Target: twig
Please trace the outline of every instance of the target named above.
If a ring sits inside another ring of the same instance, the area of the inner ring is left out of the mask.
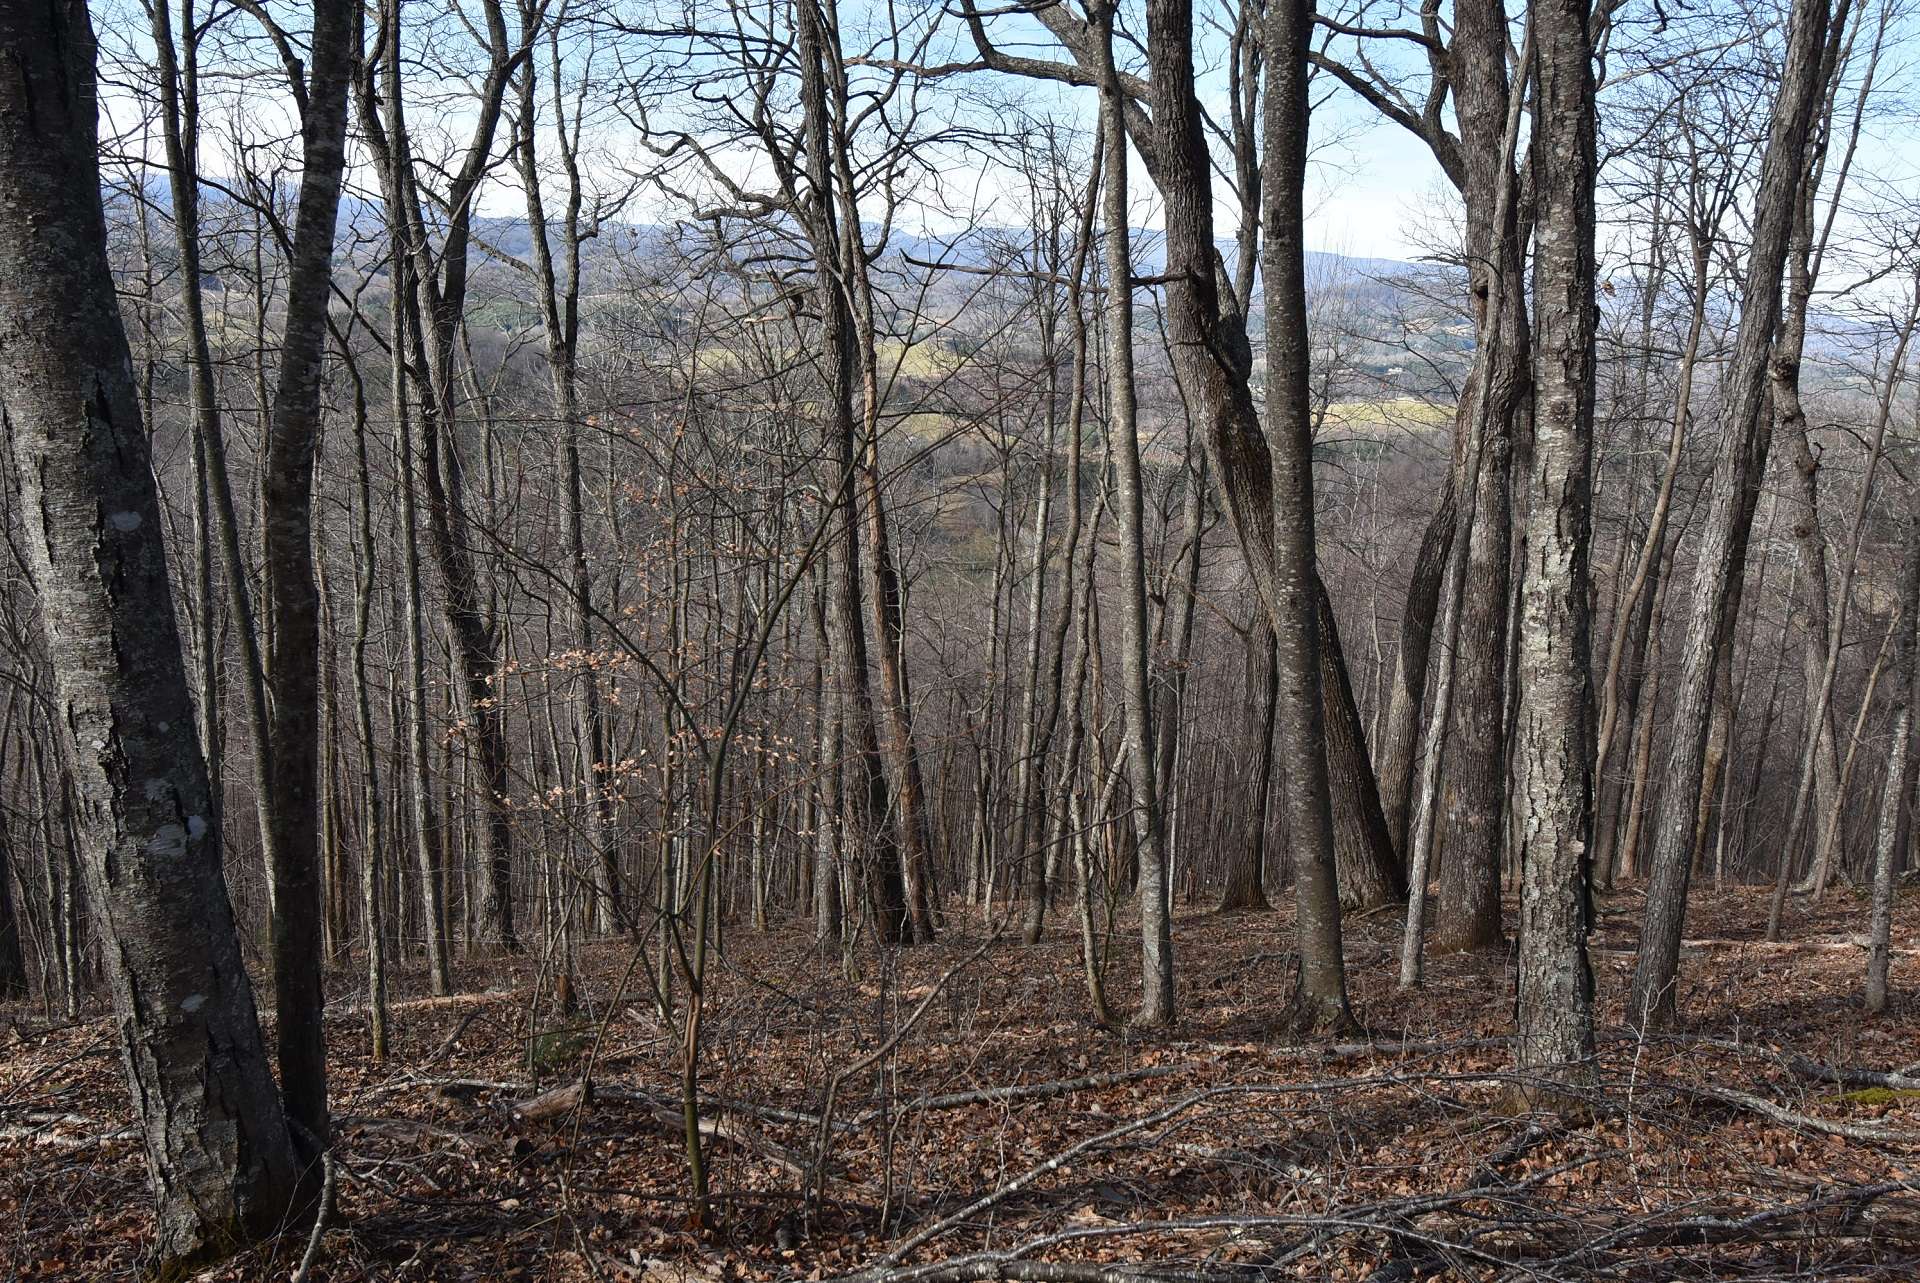
[[[319,1205],[300,1264],[289,1283],[306,1283],[319,1255],[321,1243],[332,1214],[337,1195],[337,1168],[329,1148],[321,1153],[323,1181]]]

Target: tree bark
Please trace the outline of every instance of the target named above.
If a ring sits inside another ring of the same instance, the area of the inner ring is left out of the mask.
[[[210,797],[165,564],[159,504],[108,258],[97,158],[94,40],[84,3],[0,6],[0,47],[7,50],[8,73],[0,77],[0,399],[22,488],[21,517],[80,831],[129,1088],[138,1108],[156,1203],[158,1250],[168,1264],[201,1260],[281,1227],[303,1197],[301,1170],[268,1066],[226,890],[218,843],[207,820]]]
[[[1323,655],[1334,646],[1332,627],[1321,627],[1325,591],[1317,574],[1312,460],[1311,347],[1305,284],[1305,181],[1309,135],[1308,52],[1313,32],[1312,0],[1270,0],[1262,34],[1268,84],[1264,103],[1261,205],[1267,358],[1266,400],[1272,495],[1266,521],[1272,543],[1271,582],[1264,596],[1273,620],[1280,695],[1277,717],[1280,745],[1289,765],[1282,804],[1295,856],[1296,929],[1301,959],[1290,1020],[1297,1031],[1347,1028],[1354,1023],[1348,1008],[1330,783],[1329,721],[1323,708]],[[1347,758],[1357,757],[1376,808],[1369,818],[1377,827],[1373,849],[1392,859],[1363,747],[1349,742]],[[1343,707],[1352,701],[1341,672],[1334,683]],[[1359,728],[1358,717],[1332,720],[1351,734]]]
[[[1453,475],[1451,468],[1441,498],[1424,532],[1416,556],[1403,615],[1385,727],[1375,762],[1383,815],[1391,839],[1403,867],[1409,858],[1411,804],[1434,626],[1457,523]]]
[[[321,603],[315,575],[312,490],[321,415],[321,388],[332,286],[332,254],[345,159],[348,94],[361,9],[356,0],[316,0],[302,141],[303,173],[299,189],[278,373],[267,438],[263,481],[265,562],[269,570],[269,619],[274,646],[269,670],[274,903],[271,931],[281,1088],[289,1115],[314,1146],[325,1146],[328,1128],[322,972],[319,781]]]
[[[1881,1014],[1887,1007],[1894,884],[1900,857],[1902,814],[1911,787],[1907,766],[1913,751],[1913,699],[1920,686],[1920,518],[1910,509],[1897,650],[1893,667],[1894,687],[1891,739],[1875,840],[1869,940],[1869,954],[1863,1005],[1869,1014]]]
[[[1275,756],[1274,747],[1279,691],[1279,676],[1270,617],[1260,608],[1250,628],[1246,660],[1249,711],[1248,726],[1253,759],[1252,800],[1245,839],[1239,850],[1229,856],[1225,888],[1218,906],[1220,912],[1269,909],[1263,881]],[[1256,678],[1260,695],[1257,707],[1251,699]]]
[[[1781,282],[1805,160],[1809,126],[1816,107],[1829,8],[1826,0],[1793,0],[1786,59],[1755,196],[1753,232],[1735,346],[1723,385],[1725,404],[1706,523],[1701,536],[1687,631],[1671,721],[1674,731],[1654,822],[1646,912],[1628,1009],[1629,1021],[1642,1028],[1662,1028],[1674,1021],[1676,983],[1717,658],[1733,621],[1727,608],[1734,581],[1742,577],[1754,503],[1767,449],[1768,360],[1780,312]]]
[[[1519,1067],[1561,1082],[1586,1082],[1592,1077],[1593,978],[1584,942],[1591,925],[1590,878],[1593,814],[1589,592],[1588,575],[1596,306],[1594,203],[1596,109],[1590,8],[1585,0],[1536,0],[1531,9],[1535,65],[1534,197],[1537,213],[1533,295],[1536,307],[1534,356],[1535,430],[1526,477],[1525,562],[1519,626],[1517,730],[1519,740],[1516,837],[1522,868],[1516,1059]]]
[[[1319,632],[1318,663],[1338,891],[1343,908],[1367,909],[1404,901],[1407,893],[1407,872],[1394,846],[1367,752],[1365,733],[1342,652],[1332,602],[1316,570],[1309,584]]]
[[[1100,34],[1104,66],[1101,84],[1105,186],[1102,201],[1106,238],[1109,409],[1108,450],[1115,472],[1114,508],[1119,524],[1120,606],[1123,632],[1121,654],[1124,768],[1132,797],[1131,822],[1138,850],[1138,894],[1142,956],[1142,995],[1132,1023],[1144,1027],[1170,1026],[1175,1016],[1174,965],[1164,822],[1159,794],[1149,670],[1143,498],[1134,384],[1132,266],[1128,218],[1128,162],[1119,77],[1112,61],[1111,12],[1103,11]]]

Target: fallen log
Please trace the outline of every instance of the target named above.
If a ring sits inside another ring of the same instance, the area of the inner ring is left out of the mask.
[[[567,1116],[592,1104],[595,1090],[590,1079],[581,1080],[555,1088],[510,1106],[510,1114],[516,1123],[537,1124]]]

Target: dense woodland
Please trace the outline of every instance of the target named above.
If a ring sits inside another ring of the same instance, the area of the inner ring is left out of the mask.
[[[1920,178],[1912,154],[1920,20],[1905,0],[1178,0],[838,5],[832,0],[144,0],[0,1],[0,1273],[10,1277],[1033,1280],[1888,1278],[1920,1277],[1914,697],[1920,690]],[[1368,144],[1388,132],[1432,158],[1405,262],[1324,253],[1318,208],[1344,183],[1383,184]]]

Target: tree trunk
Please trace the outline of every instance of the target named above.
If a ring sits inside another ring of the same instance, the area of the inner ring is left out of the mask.
[[[1594,227],[1595,91],[1589,9],[1583,0],[1540,0],[1532,7],[1535,71],[1534,195],[1537,212],[1533,297],[1536,304],[1534,362],[1535,432],[1527,470],[1516,723],[1519,745],[1516,836],[1522,868],[1516,1059],[1520,1068],[1558,1081],[1585,1082],[1592,1076],[1593,977],[1584,942],[1591,925],[1589,870],[1593,816],[1589,593],[1590,497],[1597,310]]]
[[[157,1247],[168,1265],[207,1258],[283,1227],[307,1191],[264,1050],[227,894],[218,842],[207,820],[210,798],[165,564],[158,498],[109,264],[97,158],[94,40],[84,3],[0,6],[0,47],[8,51],[9,74],[0,77],[0,395],[22,491],[21,515],[70,784],[76,798],[90,895],[101,932],[128,1085],[138,1108],[157,1208]]]
[[[28,994],[28,980],[21,943],[20,926],[13,893],[15,859],[11,826],[5,814],[0,814],[0,1000],[23,998]],[[7,723],[0,726],[0,768],[4,767],[7,743],[11,739],[14,702],[9,698]]]
[[[354,545],[356,556],[354,628],[350,649],[356,740],[362,759],[362,799],[361,902],[367,953],[368,1004],[372,1057],[377,1064],[388,1055],[386,925],[380,892],[387,842],[380,763],[374,732],[367,654],[377,561],[372,503],[373,495],[367,440],[367,410],[364,392],[356,372],[354,434],[357,522]]]
[[[1125,772],[1132,796],[1132,825],[1139,852],[1138,894],[1142,951],[1142,996],[1132,1022],[1145,1028],[1171,1025],[1175,1016],[1174,967],[1164,821],[1159,798],[1149,667],[1142,483],[1134,384],[1132,270],[1128,216],[1127,157],[1118,74],[1113,67],[1110,24],[1101,31],[1106,61],[1101,86],[1105,184],[1102,209],[1106,232],[1108,377],[1109,395],[1108,451],[1115,471],[1114,507],[1119,525],[1120,610],[1122,619],[1121,676]]]
[[[1229,854],[1226,885],[1217,909],[1222,912],[1248,909],[1265,910],[1270,908],[1263,882],[1275,755],[1274,747],[1279,689],[1279,677],[1270,617],[1260,608],[1250,628],[1246,669],[1250,711],[1255,709],[1251,698],[1256,677],[1260,692],[1259,704],[1248,720],[1253,762],[1252,798],[1245,839],[1239,850]]]
[[[324,1146],[328,1132],[322,974],[322,893],[319,849],[320,601],[314,566],[312,491],[321,415],[321,387],[332,285],[332,256],[345,157],[348,91],[361,11],[355,0],[316,0],[302,150],[304,164],[298,197],[278,374],[266,446],[263,483],[265,563],[269,571],[269,620],[273,645],[270,669],[273,911],[271,935],[281,1085],[289,1115],[311,1145]]]
[[[1726,404],[1705,529],[1701,536],[1684,648],[1671,721],[1674,731],[1654,822],[1646,913],[1628,1010],[1629,1021],[1642,1028],[1662,1028],[1674,1021],[1677,974],[1717,659],[1723,637],[1733,624],[1727,608],[1734,581],[1742,577],[1754,503],[1767,452],[1768,359],[1780,310],[1780,282],[1793,224],[1798,186],[1804,173],[1809,126],[1820,97],[1819,84],[1828,13],[1827,0],[1793,0],[1786,59],[1755,196],[1753,230],[1734,350],[1723,385]]]
[[[1375,759],[1383,816],[1402,866],[1409,860],[1409,818],[1430,659],[1433,626],[1439,612],[1440,595],[1457,523],[1453,476],[1451,469],[1440,501],[1425,530],[1417,552],[1404,610],[1385,727]]]
[[[578,345],[582,184],[573,138],[563,117],[556,122],[555,137],[566,180],[565,201],[559,221],[560,263],[555,262],[538,158],[538,115],[532,59],[520,79],[517,154],[524,192],[537,301],[542,315],[552,406],[558,438],[556,460],[562,497],[563,535],[571,613],[571,644],[578,649],[580,698],[574,703],[574,782],[584,794],[590,821],[584,828],[595,877],[593,915],[603,933],[631,926],[621,878],[615,818],[615,789],[600,691],[594,602],[585,546],[577,357]],[[522,40],[530,49],[540,38],[533,6],[522,6]],[[552,73],[557,81],[560,71],[557,54]],[[560,92],[557,82],[552,89],[557,104]]]
[[[414,331],[421,317],[408,300],[414,296],[414,259],[408,252],[408,231],[396,206],[389,210],[388,233],[392,266],[389,338],[390,408],[394,433],[400,520],[398,540],[403,569],[403,624],[407,695],[405,725],[409,825],[421,895],[422,924],[431,993],[441,997],[451,992],[445,861],[440,856],[442,832],[434,802],[427,701],[427,636],[419,529],[417,487],[408,361],[421,347]],[[402,134],[400,59],[388,55],[380,61],[378,97],[371,67],[366,68],[360,84],[360,119],[363,130],[373,139],[380,139],[379,103],[384,98],[393,135]],[[373,148],[383,167],[382,189],[392,205],[407,188],[407,153],[396,136]],[[390,52],[400,39],[397,5],[382,8],[382,45]]]
[[[1308,54],[1313,32],[1312,0],[1271,0],[1263,28],[1263,53],[1268,83],[1264,106],[1261,205],[1267,358],[1266,398],[1271,494],[1267,523],[1272,541],[1271,583],[1263,595],[1272,617],[1280,692],[1277,719],[1280,745],[1289,765],[1282,803],[1295,856],[1296,929],[1301,959],[1290,1019],[1296,1031],[1339,1029],[1353,1025],[1347,998],[1329,770],[1334,726],[1350,737],[1343,758],[1365,771],[1375,854],[1393,860],[1363,744],[1350,742],[1359,732],[1358,717],[1326,718],[1323,661],[1337,649],[1329,605],[1316,568],[1309,330],[1305,282],[1304,193],[1308,148]],[[1333,685],[1343,711],[1353,703],[1342,671]]]
[[[479,90],[471,136],[445,194],[446,219],[437,260],[414,174],[397,50],[402,34],[398,0],[385,0],[381,18],[387,54],[379,99],[364,82],[360,119],[379,169],[388,216],[395,225],[396,253],[412,261],[412,271],[395,272],[394,310],[407,312],[407,347],[399,353],[425,375],[421,404],[419,480],[424,487],[427,545],[446,587],[444,607],[462,703],[478,760],[484,857],[480,862],[481,906],[487,926],[506,952],[521,948],[514,919],[511,772],[504,720],[493,686],[501,664],[500,631],[487,612],[473,552],[474,540],[466,505],[464,471],[458,440],[458,351],[469,277],[468,257],[477,190],[489,170],[493,139],[514,60],[498,0],[483,0],[480,6],[490,59]]]
[[[1403,901],[1407,893],[1406,870],[1394,847],[1367,752],[1365,734],[1345,663],[1331,600],[1316,570],[1310,582],[1320,642],[1318,660],[1339,900],[1344,908],[1366,909]]]
[[[825,562],[831,647],[838,685],[833,697],[851,777],[841,792],[843,832],[852,847],[868,914],[879,941],[894,945],[908,938],[908,904],[899,850],[889,819],[891,805],[869,675],[868,645],[862,601],[862,549],[858,499],[862,471],[853,398],[858,358],[853,316],[840,277],[845,262],[835,215],[826,58],[828,45],[818,10],[805,9],[799,22],[803,104],[811,186],[807,228],[814,256],[814,294],[820,318],[820,340],[827,405],[823,420],[831,508],[822,518],[835,524]]]
[[[1506,635],[1511,527],[1509,504],[1511,449],[1501,411],[1489,414],[1489,429],[1478,479],[1478,510],[1473,525],[1461,610],[1455,726],[1447,742],[1446,768],[1448,800],[1432,947],[1439,952],[1497,952],[1504,944],[1501,919],[1500,872],[1506,826]]]
[[[1909,515],[1896,659],[1893,666],[1894,692],[1890,747],[1875,840],[1868,962],[1864,996],[1865,1010],[1875,1015],[1887,1008],[1894,883],[1900,858],[1901,816],[1910,784],[1907,767],[1913,748],[1913,699],[1920,686],[1920,560],[1920,516]]]

